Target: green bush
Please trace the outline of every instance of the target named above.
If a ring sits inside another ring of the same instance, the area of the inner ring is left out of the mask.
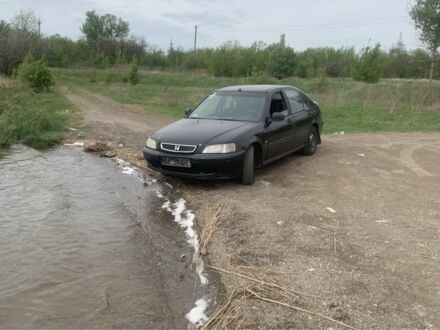
[[[105,55],[106,54],[99,52],[101,53],[96,54],[94,58],[93,59],[93,64],[98,68],[106,68],[110,66],[110,62],[109,57]]]
[[[268,47],[269,55],[267,65],[267,69],[270,75],[276,78],[280,79],[288,77],[293,75],[295,71],[296,65],[296,55],[293,49],[286,45],[285,36],[283,33],[280,38],[280,42],[272,45]]]
[[[274,78],[270,76],[264,71],[260,71],[255,67],[254,67],[251,72],[250,76],[247,79],[250,83],[255,84],[274,84],[277,82]]]
[[[35,60],[28,54],[23,60],[19,67],[18,66],[17,74],[21,81],[28,84],[32,88],[36,91],[39,92],[46,90],[47,91],[49,90],[50,86],[54,85],[54,79],[52,74],[48,67],[45,59]]]
[[[22,85],[14,84],[0,94],[0,146],[6,146],[18,142],[22,143],[35,148],[44,148],[49,147],[61,142],[65,127],[69,121],[69,114],[61,110],[70,107],[70,104],[59,94],[55,92],[41,93],[34,93],[31,89],[23,87]]]
[[[128,80],[132,85],[136,85],[139,81],[138,69],[139,69],[138,63],[137,59],[134,59],[132,62],[130,70],[128,76]]]
[[[363,81],[369,83],[377,83],[382,75],[384,68],[384,58],[379,43],[374,48],[368,47],[364,48],[360,53],[355,59],[351,69],[351,75],[354,80]]]

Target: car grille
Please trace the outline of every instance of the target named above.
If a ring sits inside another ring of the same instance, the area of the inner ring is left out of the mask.
[[[177,153],[192,153],[196,150],[197,146],[195,145],[185,145],[181,144],[165,143],[161,143],[161,149],[165,151]]]

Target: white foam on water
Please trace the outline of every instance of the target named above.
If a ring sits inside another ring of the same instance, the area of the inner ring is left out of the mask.
[[[122,159],[118,158],[114,158],[117,164],[126,165],[130,164]]]
[[[174,220],[184,231],[187,239],[187,243],[193,247],[195,253],[198,253],[199,249],[199,244],[197,232],[193,229],[195,216],[191,210],[187,210],[185,205],[186,201],[181,197],[177,202],[173,203],[168,199],[166,197],[166,201],[163,203],[162,207],[172,214],[174,218]]]
[[[208,318],[205,314],[205,312],[208,306],[209,300],[205,297],[198,299],[195,304],[195,306],[190,312],[186,314],[186,318],[197,327],[200,327],[203,323],[204,322],[208,320]]]
[[[162,195],[158,190],[157,192],[157,196],[166,199],[161,208],[165,209],[173,215],[175,221],[183,230],[185,234],[187,243],[194,249],[194,258],[196,265],[196,271],[201,285],[206,285],[209,283],[205,268],[203,261],[199,256],[199,241],[197,233],[194,227],[194,222],[195,216],[193,212],[187,209],[185,204],[186,202],[184,199],[180,198],[177,202],[173,203],[167,198]],[[187,319],[197,327],[201,326],[203,322],[208,319],[205,313],[209,303],[208,299],[205,297],[196,301],[195,305],[186,316]]]
[[[133,166],[129,163],[121,159],[117,158],[115,158],[115,160],[118,165],[118,166],[122,168],[122,172],[123,174],[132,175],[136,174],[138,170],[137,169],[137,168]]]
[[[134,173],[136,170],[134,168],[130,167],[124,167],[122,171],[122,173],[130,175],[134,174]]]
[[[209,283],[208,279],[205,272],[204,266],[205,265],[201,262],[200,261],[196,268],[196,271],[199,277],[201,284],[206,285]]]

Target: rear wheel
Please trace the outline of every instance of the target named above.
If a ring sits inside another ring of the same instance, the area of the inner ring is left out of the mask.
[[[243,160],[242,179],[241,177],[242,184],[248,185],[252,185],[254,182],[254,147],[250,146],[246,152],[244,156]]]
[[[318,139],[318,135],[317,131],[315,127],[312,127],[308,135],[304,148],[302,149],[302,153],[305,155],[309,156],[314,154],[315,153],[317,149]]]

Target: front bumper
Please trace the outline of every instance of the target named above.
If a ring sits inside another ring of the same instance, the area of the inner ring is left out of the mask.
[[[242,171],[243,157],[245,152],[243,151],[225,154],[182,154],[165,152],[144,147],[143,152],[144,157],[147,162],[150,169],[161,172],[165,174],[183,177],[202,179],[226,179],[239,177]],[[162,164],[162,157],[171,157],[189,159],[191,163],[191,168],[186,168],[171,166],[166,166]]]

